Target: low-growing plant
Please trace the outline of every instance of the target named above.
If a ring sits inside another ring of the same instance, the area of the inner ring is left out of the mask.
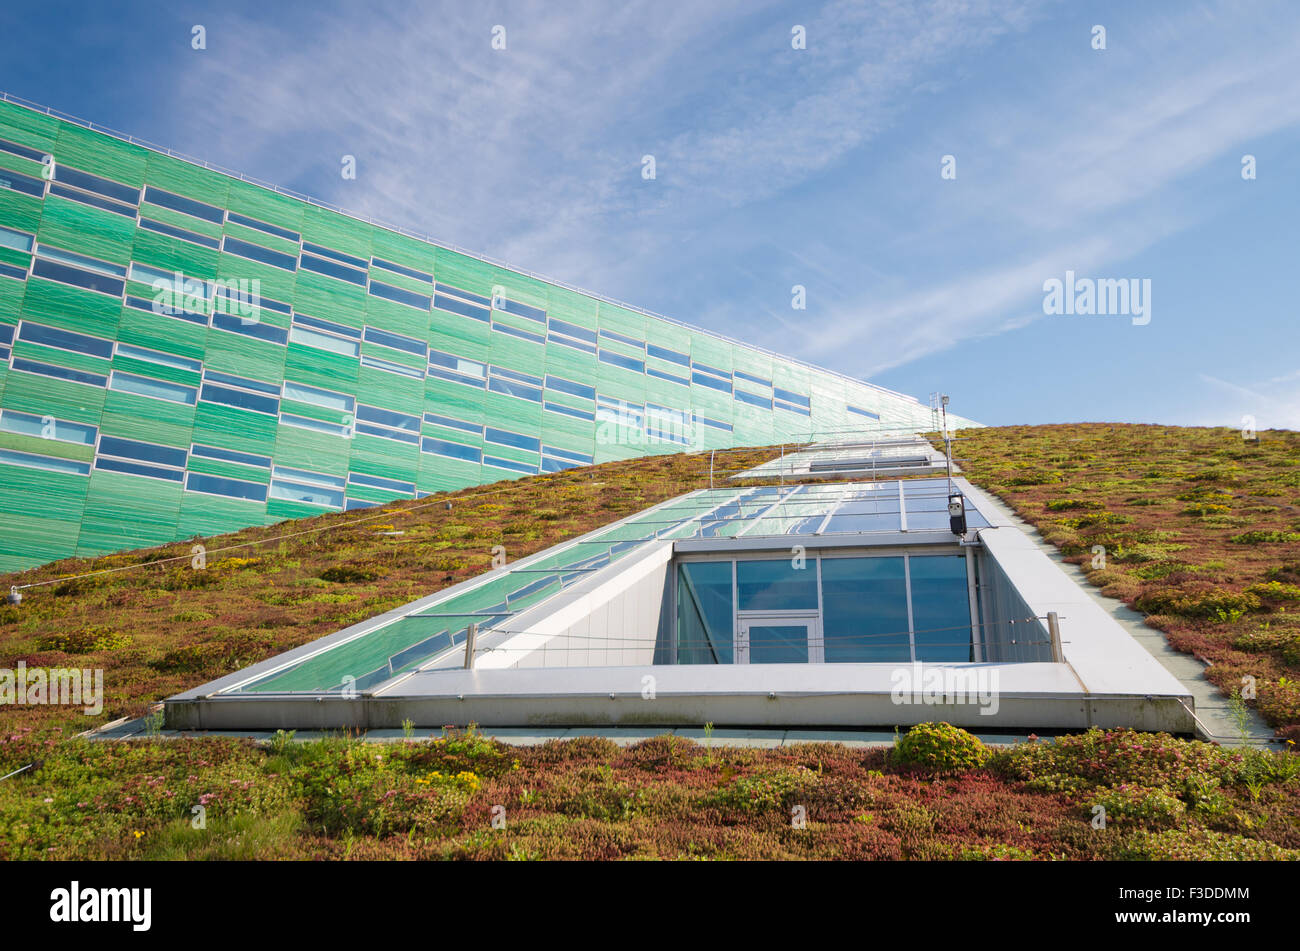
[[[976,737],[967,731],[944,722],[914,725],[894,746],[892,761],[901,766],[916,766],[939,772],[957,772],[982,767],[988,760],[991,751]]]

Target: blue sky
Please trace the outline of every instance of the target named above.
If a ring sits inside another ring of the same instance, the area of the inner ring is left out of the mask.
[[[1300,340],[1296,290],[1300,245],[1300,5],[1290,2],[1055,3],[1051,2],[811,3],[718,2],[265,4],[235,3],[46,3],[8,12],[0,47],[0,89],[582,287],[925,398],[932,389],[951,393],[953,411],[990,424],[1105,420],[1234,426],[1251,413],[1261,427],[1300,428]],[[1070,270],[1081,277],[1150,279],[1151,321],[1043,314],[1043,283]],[[807,310],[791,309],[791,287],[807,287]],[[342,155],[357,156],[356,180],[339,175]],[[207,50],[191,49],[193,25],[206,27]],[[1242,180],[1244,154],[1255,155],[1257,179]],[[1093,49],[1093,25],[1106,27],[1106,50]],[[793,26],[805,27],[807,49],[792,49]],[[956,178],[940,177],[943,155],[955,157]],[[492,49],[493,26],[505,26],[506,49]],[[656,178],[642,178],[644,154],[655,156]]]

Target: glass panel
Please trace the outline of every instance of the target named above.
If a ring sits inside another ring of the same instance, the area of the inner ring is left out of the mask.
[[[677,602],[678,654],[678,664],[732,663],[734,605],[732,587],[732,566],[730,561],[717,562],[686,562],[679,565]]]
[[[749,664],[771,663],[808,663],[808,631],[806,623],[792,625],[752,625],[748,628],[749,650]]]
[[[278,252],[253,243],[226,236],[224,240],[224,250],[229,253],[289,271],[295,271],[297,266],[297,260],[295,256]]]
[[[739,607],[741,611],[816,609],[818,605],[815,561],[803,561],[805,567],[795,568],[791,560],[775,560],[737,560],[737,580]]]
[[[969,602],[965,556],[961,555],[911,556],[910,571],[917,660],[932,662],[946,661],[965,662],[972,660]]]
[[[289,338],[292,342],[353,357],[358,355],[360,346],[358,342],[347,340],[341,338],[307,329],[295,323],[292,328]]]
[[[823,613],[824,658],[826,662],[910,662],[906,587],[903,557],[863,557],[859,558],[823,558],[821,562]]]
[[[110,381],[110,388],[120,391],[142,396],[190,405],[195,405],[197,396],[196,388],[125,373],[118,371],[113,371]]]

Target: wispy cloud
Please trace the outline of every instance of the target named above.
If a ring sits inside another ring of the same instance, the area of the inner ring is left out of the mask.
[[[1210,49],[1187,46],[1186,30],[1168,29],[1162,53],[1146,66],[1093,70],[1084,89],[1070,72],[1036,96],[1042,103],[1077,102],[1069,113],[1039,114],[993,99],[974,111],[948,136],[969,144],[962,155],[980,155],[980,180],[974,189],[938,180],[937,167],[931,185],[915,190],[915,225],[893,236],[896,245],[916,247],[943,261],[947,273],[924,291],[911,287],[889,296],[869,292],[840,301],[823,320],[809,326],[803,345],[816,359],[859,350],[869,341],[887,339],[890,347],[873,349],[872,374],[944,349],[962,339],[1005,331],[1041,316],[1042,282],[1071,269],[1082,275],[1129,276],[1134,258],[1161,240],[1197,224],[1218,210],[1196,192],[1179,193],[1176,186],[1223,155],[1238,156],[1254,141],[1300,122],[1300,34],[1292,24],[1263,49],[1219,42]]]

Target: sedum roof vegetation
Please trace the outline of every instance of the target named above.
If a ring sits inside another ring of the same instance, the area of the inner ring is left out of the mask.
[[[709,483],[709,455],[645,457],[208,538],[206,570],[190,569],[191,542],[94,559],[68,560],[0,579],[0,585],[55,582],[27,589],[21,607],[0,607],[0,666],[104,668],[105,705],[97,718],[55,706],[0,706],[0,773],[39,764],[0,783],[0,858],[690,858],[1300,858],[1300,755],[1239,749],[1125,731],[1099,732],[990,751],[959,729],[918,726],[896,752],[821,744],[752,751],[666,736],[624,748],[590,737],[515,749],[462,730],[378,746],[352,738],[262,745],[220,737],[96,744],[69,735],[115,717],[144,715],[151,703],[477,574],[489,566],[495,544],[515,559]],[[1147,612],[1175,646],[1211,660],[1208,677],[1229,690],[1254,675],[1259,709],[1285,739],[1300,739],[1300,435],[1265,431],[1251,444],[1231,430],[1089,424],[964,431],[955,451],[969,480],[1001,497],[1088,570],[1091,580]],[[774,455],[771,449],[718,452],[720,473],[748,468]],[[504,804],[510,835],[496,834],[490,809]],[[191,829],[192,805],[207,808],[207,830]],[[807,827],[791,828],[793,806],[805,807]],[[1097,803],[1108,811],[1106,830],[1091,825]],[[1092,568],[1094,544],[1106,547],[1106,567]],[[104,567],[127,569],[84,578],[67,577]]]

